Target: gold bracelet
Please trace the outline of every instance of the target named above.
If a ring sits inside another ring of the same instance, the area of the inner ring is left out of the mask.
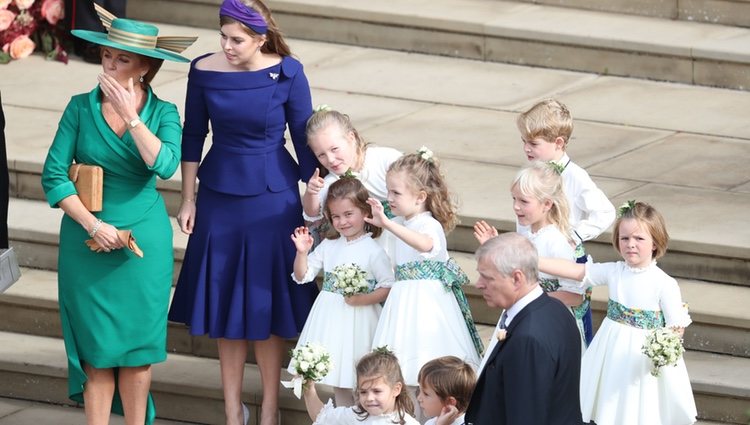
[[[195,202],[195,198],[182,198],[182,201],[185,202]]]

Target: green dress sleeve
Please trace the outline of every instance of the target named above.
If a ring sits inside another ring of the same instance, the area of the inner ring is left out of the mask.
[[[67,106],[59,123],[58,129],[52,143],[45,161],[42,174],[42,185],[49,205],[56,208],[61,200],[69,196],[78,194],[74,185],[68,176],[68,168],[72,163],[76,147],[77,132],[79,125],[78,103],[77,98],[73,98]]]
[[[175,105],[168,102],[160,101],[156,113],[152,116],[160,118],[149,124],[149,128],[161,142],[160,150],[152,166],[146,167],[164,180],[169,179],[176,171],[181,159],[181,147],[180,147],[182,131],[179,114]]]

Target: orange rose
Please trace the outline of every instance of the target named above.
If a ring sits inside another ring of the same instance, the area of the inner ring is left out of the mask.
[[[19,59],[24,58],[28,56],[34,51],[35,47],[35,43],[27,36],[23,35],[16,38],[10,43],[9,50],[10,55],[12,59]]]
[[[56,25],[58,21],[64,17],[64,5],[63,0],[44,0],[41,10],[42,16],[52,25]]]
[[[15,3],[19,10],[23,10],[27,9],[32,6],[35,0],[15,0]]]
[[[3,31],[10,27],[15,19],[16,15],[9,10],[5,9],[0,9],[0,31]]]

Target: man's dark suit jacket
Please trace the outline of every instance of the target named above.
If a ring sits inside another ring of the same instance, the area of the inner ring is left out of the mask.
[[[465,416],[465,423],[476,425],[578,425],[582,423],[580,408],[579,387],[581,356],[581,338],[575,321],[569,310],[559,301],[543,294],[519,312],[508,326],[506,339],[497,344],[480,375]]]

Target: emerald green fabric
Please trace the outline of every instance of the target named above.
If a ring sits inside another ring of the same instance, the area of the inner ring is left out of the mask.
[[[99,165],[104,168],[103,211],[93,214],[119,229],[131,229],[145,256],[140,259],[126,249],[97,253],[90,251],[84,242],[89,237],[86,230],[66,215],[61,219],[58,282],[61,322],[68,362],[68,377],[69,398],[83,402],[83,390],[87,379],[82,363],[98,368],[134,367],[152,364],[166,360],[166,335],[167,315],[173,269],[172,230],[163,199],[156,189],[156,176],[166,179],[172,176],[179,165],[181,132],[180,118],[175,105],[158,99],[149,88],[146,102],[140,113],[141,120],[163,142],[154,166],[149,167],[143,161],[128,131],[120,138],[111,130],[101,114],[101,91],[97,88],[90,92],[73,97],[64,112],[43,168],[42,183],[49,204],[54,208],[63,199],[78,193],[66,174],[71,162]],[[151,424],[156,414],[150,394],[146,423]],[[113,403],[113,411],[122,414],[122,408],[117,394]]]

